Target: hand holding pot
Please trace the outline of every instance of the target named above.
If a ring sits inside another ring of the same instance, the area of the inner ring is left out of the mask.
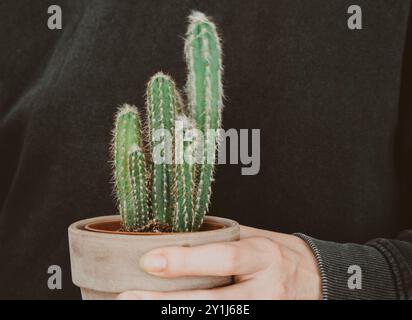
[[[241,241],[202,245],[190,248],[186,247],[171,247],[156,249],[149,252],[141,258],[141,266],[146,272],[159,277],[171,278],[185,276],[221,276],[234,275],[234,284],[229,286],[211,289],[168,292],[136,291],[128,291],[119,295],[118,299],[213,299],[217,300],[232,299],[321,299],[321,281],[316,260],[310,249],[304,241],[295,236],[241,226]]]

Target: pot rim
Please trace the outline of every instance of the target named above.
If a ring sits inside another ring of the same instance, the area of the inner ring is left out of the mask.
[[[132,233],[120,232],[116,233],[110,232],[102,232],[87,230],[85,226],[94,223],[114,221],[120,220],[120,215],[108,215],[106,216],[101,216],[77,221],[71,224],[68,229],[69,233],[87,236],[92,236],[98,238],[115,239],[122,238],[139,239],[143,238],[147,239],[148,236],[156,236],[156,238],[162,237],[171,237],[188,238],[196,237],[200,235],[209,237],[213,237],[214,235],[223,231],[227,232],[239,229],[239,223],[230,219],[213,216],[205,216],[204,221],[220,224],[224,226],[223,228],[202,231],[188,232],[154,233]]]
[[[114,222],[119,223],[120,228],[120,221],[116,220],[108,220],[103,222],[95,222],[89,223],[84,226],[84,229],[89,231],[101,233],[117,234],[138,235],[150,236],[167,235],[179,234],[186,233],[190,232],[147,232],[127,231],[108,229],[99,228],[99,226],[106,224],[110,224]],[[213,222],[209,220],[204,220],[202,226],[208,228],[205,230],[197,230],[201,232],[226,228],[224,224],[216,222]]]

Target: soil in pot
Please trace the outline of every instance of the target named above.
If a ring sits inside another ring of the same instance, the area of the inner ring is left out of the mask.
[[[158,234],[167,235],[173,235],[177,233],[171,232],[164,232],[160,231],[152,232],[137,232],[123,231],[121,227],[120,220],[113,220],[111,221],[96,222],[87,224],[84,228],[89,231],[106,233],[115,234],[141,235],[160,235]],[[224,228],[225,226],[224,224],[205,220],[198,231],[199,232],[206,231],[210,231]],[[178,233],[181,234],[183,233]]]

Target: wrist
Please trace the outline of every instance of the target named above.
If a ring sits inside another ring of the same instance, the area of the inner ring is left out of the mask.
[[[293,236],[293,250],[295,257],[294,280],[296,291],[296,299],[303,300],[318,300],[322,299],[322,294],[321,277],[317,261],[312,251],[305,241],[296,236]]]

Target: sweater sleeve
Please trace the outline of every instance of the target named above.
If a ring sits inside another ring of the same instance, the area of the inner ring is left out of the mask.
[[[373,240],[364,245],[351,243],[343,244],[315,239],[303,234],[296,234],[306,242],[312,250],[317,260],[322,280],[322,291],[323,299],[339,300],[344,299],[412,299],[412,231],[404,231],[397,240],[379,239]],[[354,269],[357,273],[357,286],[351,285]]]
[[[400,209],[398,217],[394,212],[394,219],[400,218],[400,223],[403,229],[410,229],[403,232],[395,239],[374,239],[363,245],[351,243],[344,244],[333,242],[318,240],[303,234],[296,234],[308,244],[316,257],[321,275],[323,296],[324,299],[412,299],[412,96],[411,92],[412,82],[412,6],[410,6],[408,29],[406,34],[399,104],[399,123],[395,154],[399,175]],[[360,274],[361,287],[357,289],[349,285],[352,277],[350,266],[355,266]]]

